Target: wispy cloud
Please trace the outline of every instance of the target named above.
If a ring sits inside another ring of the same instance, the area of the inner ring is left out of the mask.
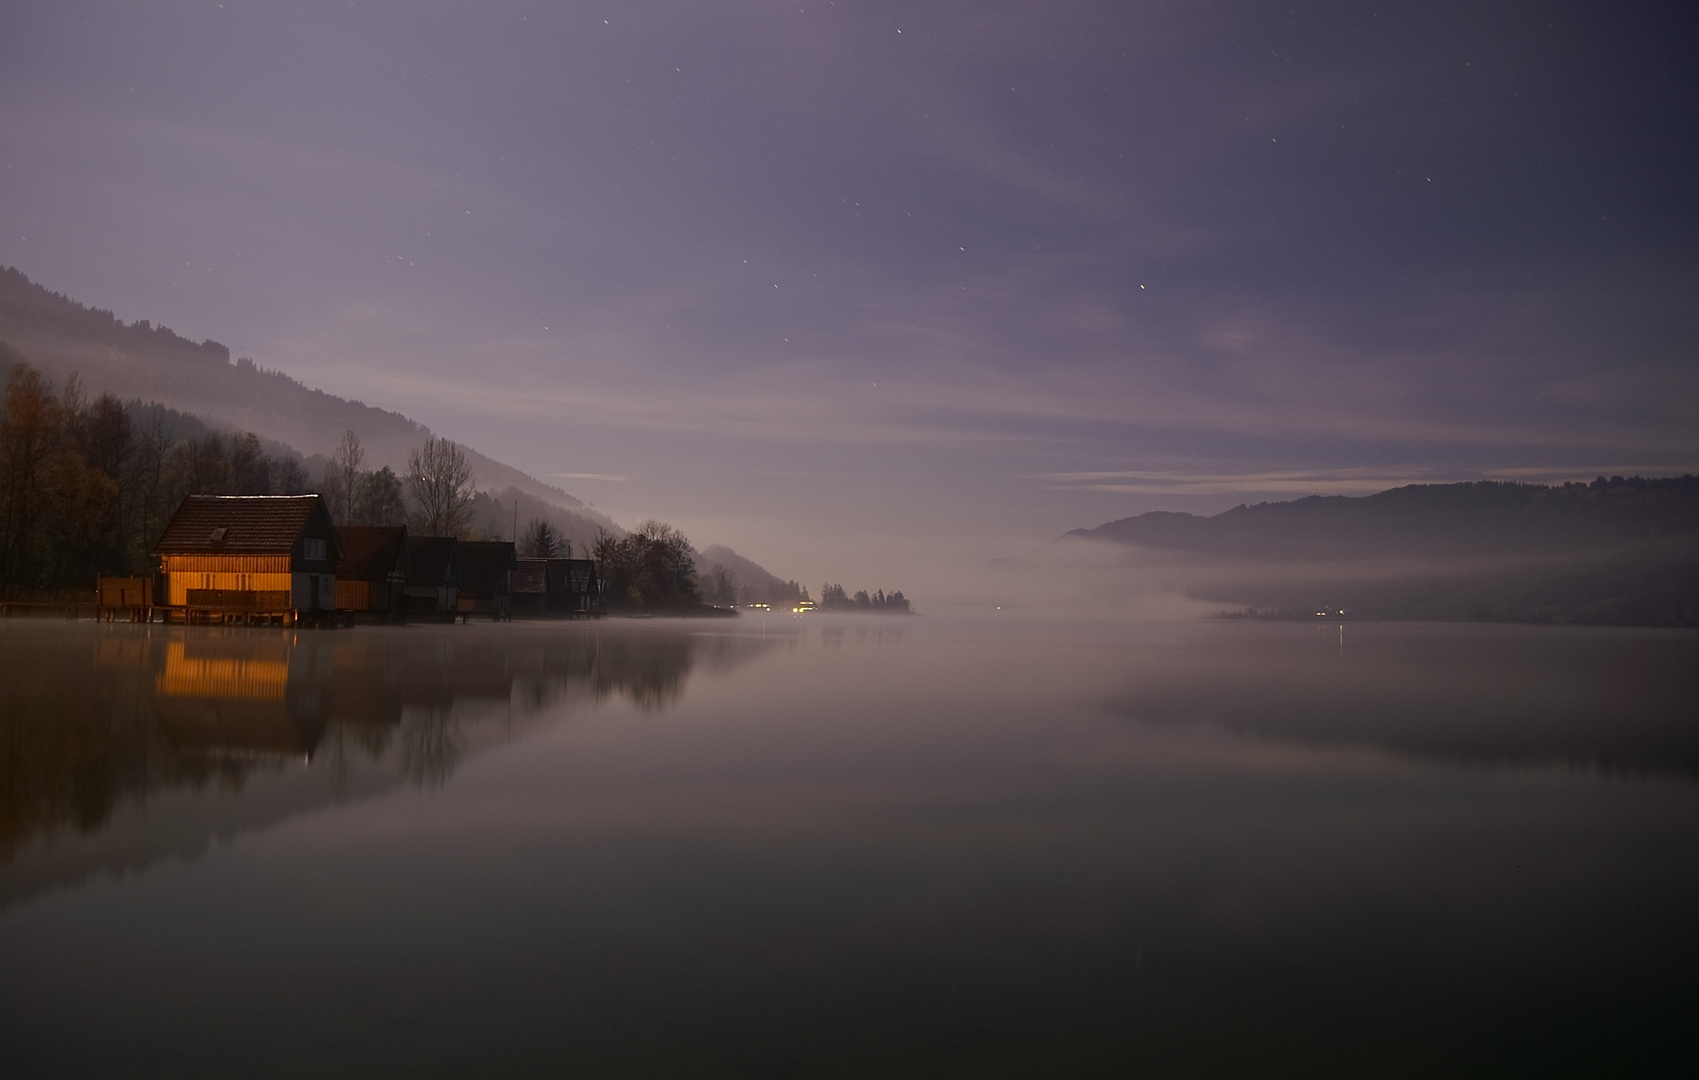
[[[1630,465],[1617,464],[1564,467],[1457,465],[1440,467],[1299,469],[1252,472],[1200,472],[1125,470],[1047,473],[1032,477],[1058,488],[1129,494],[1239,495],[1248,494],[1312,495],[1364,495],[1408,484],[1441,483],[1487,479],[1528,483],[1557,483],[1588,480],[1601,475],[1664,475],[1694,470],[1692,462]]]

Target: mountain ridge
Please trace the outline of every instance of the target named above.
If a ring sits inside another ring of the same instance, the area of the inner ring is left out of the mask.
[[[1366,496],[1310,496],[1295,500],[1239,506],[1212,516],[1158,510],[1065,534],[1144,546],[1223,554],[1274,555],[1369,555],[1554,551],[1610,546],[1655,536],[1699,533],[1699,478],[1688,476],[1665,478],[1599,478],[1587,484],[1546,485],[1487,480],[1449,484],[1410,484]]]
[[[1699,626],[1699,476],[1613,478],[1551,486],[1493,481],[1403,486],[1368,496],[1323,496],[1237,507],[1212,516],[1156,511],[1068,532],[1064,538],[1095,540],[1182,556],[1191,597],[1246,606],[1237,615],[1248,617],[1312,617],[1322,611],[1370,618],[1579,623],[1654,626]]]

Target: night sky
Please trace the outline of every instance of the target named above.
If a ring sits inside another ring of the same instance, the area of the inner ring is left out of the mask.
[[[1220,510],[1242,501],[1370,491],[1418,480],[1561,479],[1699,469],[1699,35],[1691,5],[1568,3],[829,3],[35,2],[0,6],[0,261],[75,299],[204,338],[327,390],[400,411],[585,498],[627,524],[655,515],[805,581],[906,589],[928,559],[1004,555],[1063,532],[1150,509]]]

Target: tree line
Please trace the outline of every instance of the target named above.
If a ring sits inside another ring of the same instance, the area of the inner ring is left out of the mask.
[[[341,525],[408,526],[412,534],[499,540],[499,525],[488,532],[474,527],[475,483],[463,449],[449,439],[430,437],[410,453],[404,475],[387,466],[369,469],[358,433],[346,431],[316,479],[293,451],[275,444],[272,453],[255,433],[221,434],[198,420],[157,404],[125,403],[109,392],[90,399],[75,374],[58,390],[16,352],[0,342],[0,370],[7,372],[0,407],[0,597],[86,595],[97,575],[126,576],[152,572],[149,552],[182,500],[189,495],[322,495],[333,521]],[[676,610],[757,602],[732,573],[716,564],[699,580],[696,549],[678,528],[650,519],[624,537],[600,531],[587,555],[596,560],[609,607],[637,610]],[[517,541],[522,555],[572,558],[574,544],[547,521],[533,517]],[[771,586],[760,600],[787,605],[809,598],[806,588],[789,581]],[[908,609],[900,593],[878,594],[877,610]]]
[[[9,598],[87,593],[96,575],[141,575],[153,569],[148,553],[183,498],[190,495],[268,495],[321,494],[337,524],[407,525],[417,534],[477,538],[471,522],[473,478],[462,449],[450,440],[432,437],[411,452],[405,476],[386,466],[368,470],[358,435],[346,432],[319,478],[312,478],[302,460],[283,446],[270,454],[258,435],[218,433],[195,419],[156,404],[124,403],[108,392],[91,399],[75,374],[58,389],[10,347],[0,342],[0,370],[7,372],[0,400],[0,595]]]
[[[131,574],[146,570],[148,551],[183,497],[193,494],[295,494],[315,490],[303,464],[293,456],[271,456],[253,433],[228,438],[163,407],[122,402],[107,392],[91,399],[74,374],[57,392],[36,369],[0,343],[0,366],[8,370],[0,405],[0,596],[88,590],[96,574]]]
[[[627,536],[616,538],[604,532],[596,540],[592,550],[599,576],[604,584],[603,600],[606,605],[634,610],[681,610],[701,607],[703,600],[697,577],[695,550],[683,533],[670,525],[651,519],[641,523]]]
[[[911,603],[900,590],[887,594],[880,589],[871,595],[862,589],[851,595],[840,585],[828,583],[822,586],[820,610],[828,610],[911,614],[912,610]]]

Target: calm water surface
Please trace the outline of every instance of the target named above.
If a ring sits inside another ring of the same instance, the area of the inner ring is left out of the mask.
[[[1688,1076],[1699,1071],[1699,637],[1682,633],[1453,626],[898,621],[871,619],[223,632],[4,620],[0,638],[0,1075],[249,1076]]]

